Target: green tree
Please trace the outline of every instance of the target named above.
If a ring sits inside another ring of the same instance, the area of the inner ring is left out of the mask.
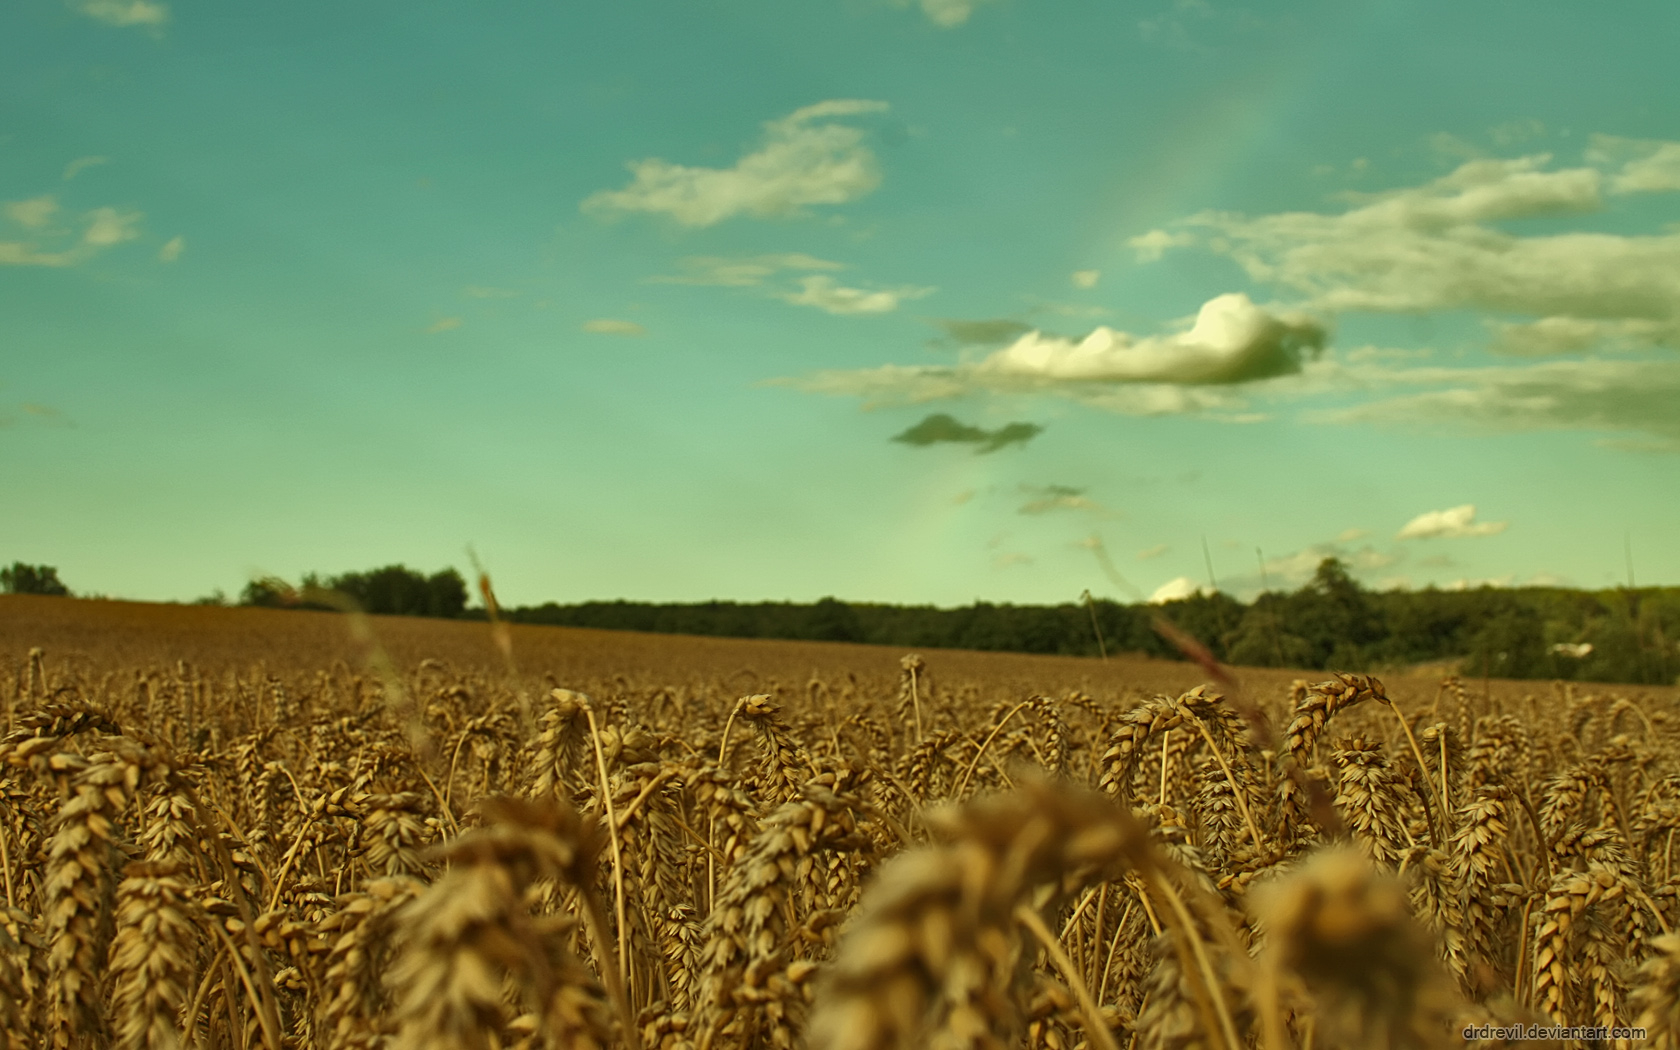
[[[1285,607],[1285,622],[1289,632],[1302,638],[1310,647],[1311,666],[1328,669],[1361,670],[1369,660],[1375,645],[1387,635],[1387,630],[1366,592],[1352,577],[1339,559],[1327,558],[1321,561],[1312,580],[1290,597]]]
[[[70,597],[69,589],[60,581],[55,567],[44,565],[30,566],[19,561],[8,568],[0,568],[0,589],[12,594],[27,594]]]

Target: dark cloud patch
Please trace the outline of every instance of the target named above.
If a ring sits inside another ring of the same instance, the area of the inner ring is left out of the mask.
[[[939,443],[958,443],[975,445],[977,453],[989,453],[1013,444],[1025,444],[1045,429],[1033,423],[1013,422],[992,431],[962,423],[948,414],[939,413],[928,416],[919,423],[894,436],[892,441],[923,447]]]
[[[948,340],[961,345],[998,345],[1011,342],[1032,329],[1031,325],[1019,321],[1007,319],[973,320],[939,319],[935,323],[943,330]]]

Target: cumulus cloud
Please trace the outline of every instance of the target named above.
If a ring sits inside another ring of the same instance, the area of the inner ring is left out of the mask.
[[[1002,373],[1059,380],[1212,384],[1237,383],[1299,372],[1302,352],[1321,350],[1327,334],[1321,324],[1303,315],[1275,315],[1255,305],[1245,294],[1229,293],[1205,302],[1189,330],[1174,335],[1138,338],[1101,325],[1078,343],[1033,332],[986,360],[985,366]]]
[[[978,361],[949,366],[888,366],[854,371],[829,371],[802,378],[773,381],[808,391],[864,396],[874,403],[917,403],[984,392],[1019,393],[1055,391],[1107,410],[1149,415],[1231,408],[1236,402],[1214,389],[1300,372],[1303,356],[1318,352],[1327,337],[1323,326],[1306,315],[1271,313],[1239,293],[1219,296],[1204,305],[1188,329],[1164,336],[1137,337],[1102,325],[1078,342],[1033,331]]]
[[[601,318],[587,321],[581,326],[583,331],[600,334],[623,336],[641,336],[646,334],[646,328],[638,323],[622,320]]]
[[[1144,263],[1158,261],[1170,248],[1181,247],[1195,243],[1196,237],[1192,234],[1184,232],[1172,233],[1157,229],[1128,239],[1127,245],[1134,250],[1137,260]]]
[[[47,225],[59,209],[56,198],[51,195],[44,195],[26,200],[5,202],[4,209],[6,216],[16,224],[27,229],[38,229]]]
[[[880,175],[874,153],[863,144],[863,130],[831,119],[885,111],[889,105],[880,101],[837,99],[806,106],[767,124],[764,144],[726,169],[691,167],[652,157],[629,164],[633,179],[624,189],[599,191],[581,203],[584,211],[602,215],[636,212],[667,215],[684,226],[707,227],[740,215],[768,218],[798,215],[808,205],[839,205],[866,195],[879,185]]]
[[[974,444],[976,453],[989,453],[1013,444],[1025,444],[1044,430],[1042,426],[1025,422],[1015,422],[990,430],[961,423],[950,415],[941,413],[928,416],[917,424],[894,436],[890,440],[919,447],[942,443]]]
[[[762,285],[765,281],[785,271],[838,271],[846,268],[845,264],[826,260],[801,253],[782,253],[743,257],[693,256],[680,260],[679,267],[683,272],[677,275],[665,275],[648,278],[652,282],[708,286],[749,287]]]
[[[935,288],[907,286],[889,289],[864,289],[843,286],[827,274],[812,274],[799,279],[799,290],[783,293],[780,297],[788,303],[815,307],[831,314],[844,315],[882,314],[896,310],[903,301],[920,298],[932,293]]]
[[[159,261],[169,263],[178,260],[185,248],[184,237],[177,235],[160,247],[158,254]]]
[[[147,0],[78,0],[72,5],[84,15],[111,26],[122,27],[139,26],[160,27],[169,21],[169,10],[168,5]]]
[[[1509,522],[1474,522],[1476,509],[1474,504],[1465,504],[1453,508],[1426,512],[1412,519],[1396,535],[1397,539],[1419,539],[1443,537],[1471,537],[1496,535],[1506,530]]]
[[[1179,576],[1157,587],[1148,598],[1149,604],[1159,604],[1186,599],[1209,592],[1207,588],[1186,576]]]
[[[1101,276],[1101,271],[1093,269],[1074,271],[1070,276],[1071,283],[1076,287],[1082,289],[1091,289],[1097,285]]]

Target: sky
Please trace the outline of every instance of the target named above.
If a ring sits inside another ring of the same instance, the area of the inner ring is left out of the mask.
[[[602,599],[1039,603],[1297,588],[1331,555],[1371,588],[1680,583],[1680,80],[1672,74],[1680,5],[1630,1],[1612,19],[1585,3],[1148,0],[722,0],[476,4],[438,0],[225,4],[194,0],[15,0],[0,7],[0,561],[51,564],[77,593],[186,601],[266,575],[484,563],[505,604]]]

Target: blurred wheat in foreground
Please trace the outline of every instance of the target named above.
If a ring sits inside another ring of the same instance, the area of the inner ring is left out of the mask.
[[[1351,675],[1247,700],[1201,688],[1177,696],[989,695],[983,684],[941,689],[921,657],[905,657],[898,687],[812,679],[804,689],[738,696],[715,686],[633,687],[623,680],[568,683],[452,671],[435,661],[365,677],[341,665],[307,674],[205,677],[184,662],[67,672],[34,650],[8,683],[0,783],[0,1031],[12,1050],[98,1048],[722,1050],[807,1047],[813,1050],[1380,1048],[1508,1044],[1680,1048],[1680,948],[1675,839],[1680,826],[1680,720],[1655,702],[1561,692],[1513,705],[1467,694],[1449,679],[1431,700],[1398,705],[1377,679]]]

